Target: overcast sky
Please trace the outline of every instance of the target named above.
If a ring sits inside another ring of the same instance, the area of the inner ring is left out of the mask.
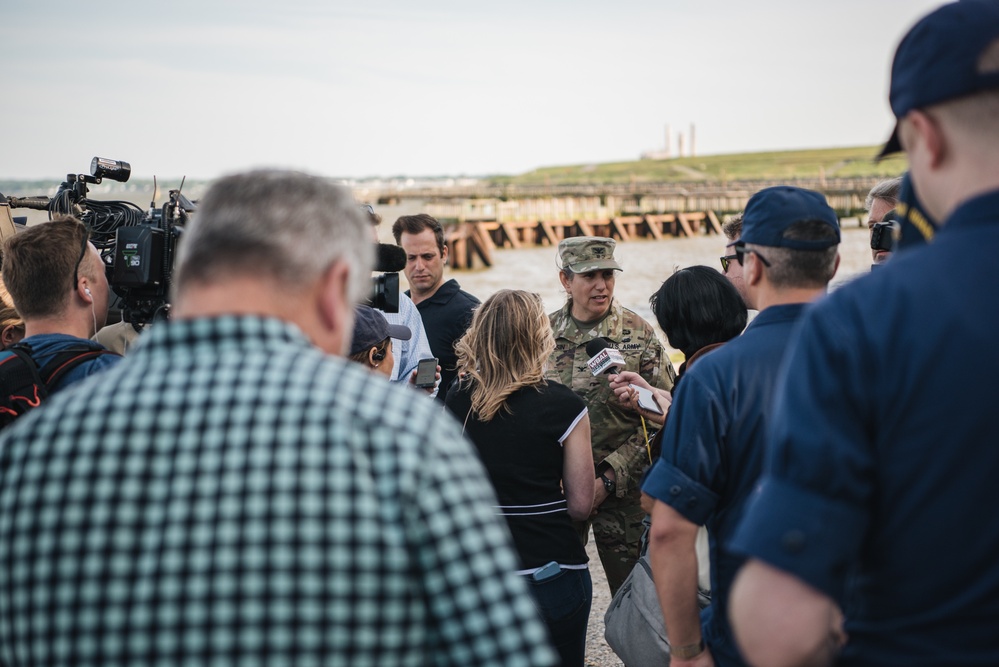
[[[662,147],[667,122],[676,134],[695,123],[698,154],[876,144],[888,137],[892,123],[887,101],[889,62],[900,37],[921,15],[941,3],[922,0],[617,0],[396,1],[322,2],[242,0],[238,2],[55,1],[5,0],[0,65],[5,92],[0,111],[0,178],[62,178],[69,171],[87,171],[93,155],[129,161],[134,177],[212,177],[253,166],[293,167],[337,177],[518,173],[542,166],[636,159],[641,152]]]

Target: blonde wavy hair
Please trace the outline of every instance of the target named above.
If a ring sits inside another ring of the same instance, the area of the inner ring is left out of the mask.
[[[556,346],[549,320],[539,295],[521,290],[501,290],[490,297],[475,311],[472,322],[467,332],[456,344],[459,374],[465,374],[463,382],[473,381],[470,406],[480,421],[490,421],[502,408],[512,414],[506,401],[509,396],[521,388],[542,386],[546,384],[544,372],[547,361]]]
[[[13,304],[13,300],[6,286],[0,276],[0,333],[10,325],[23,336],[25,326],[24,321],[19,314]]]

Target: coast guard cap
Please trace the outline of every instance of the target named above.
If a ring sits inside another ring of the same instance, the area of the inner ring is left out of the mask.
[[[613,255],[616,243],[613,239],[601,237],[575,237],[562,240],[558,246],[558,251],[563,267],[568,269],[577,274],[606,269],[622,270],[621,266],[616,262]]]
[[[751,197],[744,211],[742,231],[739,239],[728,245],[749,244],[771,247],[782,247],[801,250],[820,250],[836,245],[840,242],[840,227],[835,211],[828,205],[823,195],[815,191],[789,186],[777,186],[761,190]],[[819,240],[784,239],[783,234],[792,224],[804,221],[815,221],[825,223],[835,231],[835,238]]]
[[[893,61],[889,96],[891,108],[898,121],[911,111],[987,90],[999,88],[999,3],[995,0],[962,0],[941,7],[923,18],[908,32],[899,45]],[[879,154],[878,159],[901,150],[897,121],[893,133]]]
[[[359,305],[355,311],[355,320],[350,351],[350,355],[369,349],[379,344],[387,338],[393,338],[401,340],[409,340],[412,334],[408,327],[401,325],[390,325],[382,313],[366,305]]]

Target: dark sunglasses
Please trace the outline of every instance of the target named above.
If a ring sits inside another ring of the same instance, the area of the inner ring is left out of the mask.
[[[723,271],[723,273],[727,273],[729,266],[731,261],[738,260],[738,254],[733,254],[731,255],[723,256],[719,258],[720,260]]]
[[[770,262],[757,251],[753,249],[749,249],[744,246],[735,246],[734,249],[736,253],[736,260],[741,267],[743,264],[745,254],[750,253],[755,254],[765,266],[769,268],[771,266]]]
[[[89,239],[90,237],[89,230],[86,230],[82,238],[81,248],[79,257],[74,268],[74,273],[72,287],[74,291],[77,289],[79,278],[79,269],[87,253]]]

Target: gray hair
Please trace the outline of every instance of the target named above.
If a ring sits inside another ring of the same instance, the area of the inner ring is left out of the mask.
[[[805,250],[747,244],[747,248],[759,251],[771,265],[767,270],[768,279],[776,288],[825,288],[835,274],[838,251],[838,244],[819,250]],[[796,222],[783,231],[782,238],[809,241],[827,240],[832,241],[837,233],[824,221],[805,220]]]
[[[225,177],[214,183],[199,203],[197,211],[181,238],[174,277],[174,291],[179,294],[191,283],[209,284],[221,278],[240,275],[254,276],[267,275],[285,288],[301,287],[316,279],[336,262],[346,262],[350,270],[350,290],[355,299],[363,298],[368,281],[361,278],[372,271],[373,253],[369,224],[361,214],[349,191],[322,178],[292,171],[258,170]]]
[[[893,205],[897,204],[901,186],[902,176],[898,176],[893,178],[882,180],[873,187],[868,194],[865,200],[865,210],[869,212],[872,208],[875,201],[881,200]]]

